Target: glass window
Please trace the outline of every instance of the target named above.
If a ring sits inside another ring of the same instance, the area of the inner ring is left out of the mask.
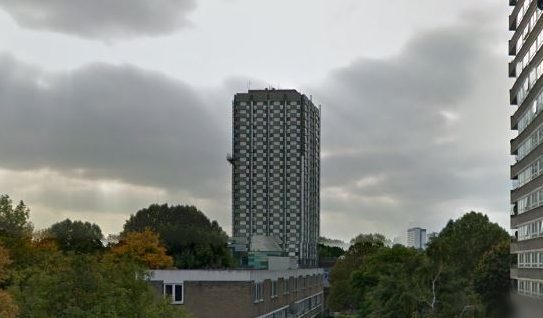
[[[271,295],[272,297],[276,297],[277,295],[277,281],[273,280],[272,282],[271,280]]]
[[[173,295],[173,286],[171,285],[165,285],[165,294],[166,296],[170,296]]]
[[[164,284],[164,297],[170,301],[170,303],[175,304],[182,304],[183,302],[183,295],[184,293],[183,288],[183,284]]]
[[[264,301],[263,300],[262,293],[262,283],[260,282],[254,284],[254,301],[255,303]]]
[[[183,302],[183,286],[181,285],[175,285],[174,292],[174,302],[179,303]]]

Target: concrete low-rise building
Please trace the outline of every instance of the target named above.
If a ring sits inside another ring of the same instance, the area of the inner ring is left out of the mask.
[[[170,300],[173,305],[183,306],[196,318],[311,318],[316,317],[323,312],[323,270],[316,268],[301,269],[269,270],[150,270],[150,282],[155,289]]]

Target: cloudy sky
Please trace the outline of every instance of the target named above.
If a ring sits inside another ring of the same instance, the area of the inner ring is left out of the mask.
[[[118,232],[129,215],[153,202],[196,205],[230,232],[230,168],[224,156],[230,150],[231,100],[236,92],[269,86],[299,89],[322,105],[322,235],[347,240],[361,232],[382,232],[393,238],[415,224],[438,231],[447,221],[471,210],[483,211],[506,228],[509,215],[509,138],[508,119],[513,109],[508,105],[507,50],[507,2],[492,0],[333,0],[94,0],[0,0],[0,191],[31,206],[33,223],[40,229],[68,217],[98,223],[106,234]]]

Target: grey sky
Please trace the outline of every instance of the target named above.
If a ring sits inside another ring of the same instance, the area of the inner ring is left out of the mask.
[[[179,28],[188,24],[186,16],[195,6],[195,0],[155,0],[151,2],[143,0],[96,0],[92,1],[80,0],[51,0],[47,1],[35,0],[22,0],[18,1],[0,0],[0,7],[4,8],[15,20],[19,25],[33,29],[43,29],[66,33],[73,35],[109,41],[134,37],[140,35],[154,35],[173,32]]]
[[[98,223],[107,233],[118,231],[129,214],[155,201],[194,204],[230,231],[229,167],[223,157],[230,148],[230,101],[235,92],[245,90],[249,81],[254,88],[268,85],[299,88],[323,105],[322,235],[348,239],[361,232],[381,232],[394,237],[414,223],[437,231],[447,220],[474,208],[489,214],[492,219],[507,227],[509,182],[508,117],[511,111],[507,102],[507,5],[488,0],[476,1],[395,0],[385,1],[337,0],[261,1],[237,0],[182,1],[162,0],[149,9],[144,1],[118,1],[113,9],[107,0],[85,12],[80,6],[82,1],[0,1],[0,191],[27,202],[32,207],[34,223],[41,228],[68,216]]]

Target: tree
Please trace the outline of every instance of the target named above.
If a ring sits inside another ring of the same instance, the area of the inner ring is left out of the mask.
[[[0,317],[5,318],[14,318],[19,317],[19,308],[14,301],[10,294],[5,291],[0,290]]]
[[[359,235],[359,237],[364,237],[365,239],[357,241],[349,249],[336,263],[332,269],[330,275],[330,280],[331,286],[328,301],[329,307],[334,311],[341,311],[354,312],[358,308],[359,302],[359,298],[356,294],[351,281],[351,274],[362,265],[366,258],[385,247],[385,241],[384,236],[371,234],[369,235]]]
[[[21,312],[19,317],[24,318],[38,317],[49,318],[67,318],[122,317],[181,318],[188,316],[180,309],[165,303],[163,299],[152,289],[146,280],[147,274],[138,264],[126,259],[122,259],[111,262],[109,258],[101,256],[100,253],[87,254],[63,253],[57,252],[52,254],[47,259],[32,267],[25,270],[24,275],[18,275],[12,288],[17,301],[20,305]]]
[[[318,244],[318,251],[319,259],[333,258],[337,258],[345,254],[345,251],[339,247],[332,246],[328,246],[323,244]]]
[[[494,246],[484,254],[476,268],[475,273],[474,287],[481,297],[482,300],[485,305],[488,317],[497,317],[495,318],[509,317],[510,304],[509,303],[510,279],[510,267],[513,260],[510,251],[510,240],[504,240]]]
[[[8,277],[8,267],[12,262],[9,256],[9,252],[3,247],[1,243],[0,244],[0,283],[3,283]]]
[[[166,249],[160,242],[158,234],[155,233],[149,229],[147,229],[142,232],[130,232],[121,237],[120,242],[111,248],[110,253],[117,257],[128,256],[147,268],[154,269],[173,267],[173,261],[172,257],[166,254]]]
[[[488,216],[475,212],[471,212],[466,214],[456,221],[449,221],[447,225],[441,232],[429,245],[427,251],[429,256],[435,260],[441,260],[450,266],[454,266],[458,271],[459,277],[465,277],[468,281],[472,281],[475,268],[484,254],[498,243],[509,239],[508,233],[502,228],[498,224],[490,222]]]
[[[383,246],[391,245],[390,244],[390,240],[387,239],[383,234],[377,233],[372,233],[368,234],[360,234],[351,240],[351,244],[361,243],[368,242],[372,243],[375,242],[381,242]]]
[[[13,300],[11,296],[7,291],[0,289],[0,317],[7,318],[13,318],[17,317],[19,311],[18,307]],[[4,283],[8,277],[8,267],[11,263],[8,252],[0,243],[0,286]]]
[[[232,265],[232,260],[227,245],[227,235],[220,227],[216,221],[211,222],[203,213],[193,206],[173,206],[153,204],[131,216],[124,226],[124,234],[131,232],[141,232],[148,228],[159,235],[166,247],[169,255],[173,256],[176,268],[223,268]]]
[[[440,313],[443,317],[455,317],[468,310],[473,314],[485,315],[480,295],[473,288],[475,279],[477,275],[476,268],[485,254],[497,244],[510,239],[508,233],[497,224],[490,222],[487,216],[476,212],[470,212],[455,221],[451,220],[436,238],[432,240],[428,246],[427,253],[431,260],[436,264],[444,264],[443,282],[438,292],[441,296]]]
[[[14,209],[12,201],[8,195],[0,195],[0,235],[3,237],[29,237],[32,233],[33,227],[29,220],[29,215],[30,211],[22,200]]]
[[[354,272],[352,276],[353,284],[356,293],[360,298],[360,316],[377,318],[386,317],[421,317],[431,315],[435,312],[436,302],[435,286],[439,278],[440,272],[435,270],[429,260],[424,253],[398,245],[391,248],[383,248],[368,257],[359,270]]]
[[[509,234],[498,225],[489,221],[488,217],[480,213],[470,212],[455,221],[451,220],[438,236],[431,241],[426,252],[418,251],[400,246],[385,247],[388,243],[385,237],[378,234],[360,235],[353,239],[354,245],[338,261],[332,270],[330,295],[328,300],[330,308],[335,311],[352,312],[358,310],[360,317],[428,317],[437,318],[460,317],[483,317],[502,318],[507,313],[505,305],[508,292],[509,270],[511,259],[509,255]]]
[[[71,251],[79,253],[91,253],[103,249],[102,241],[103,237],[100,227],[98,225],[87,222],[75,221],[72,222],[69,218],[64,221],[54,224],[48,229],[48,233],[54,238],[60,250],[65,251],[63,252]]]
[[[14,207],[12,201],[8,195],[0,195],[0,243],[9,250],[11,260],[15,263],[13,266],[17,267],[24,266],[28,257],[28,253],[31,243],[33,226],[29,219],[30,210],[22,201]]]

